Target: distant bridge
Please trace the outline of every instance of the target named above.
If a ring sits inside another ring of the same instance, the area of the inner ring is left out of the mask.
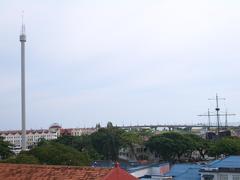
[[[217,125],[213,125],[209,126],[204,124],[190,125],[184,124],[186,125],[180,124],[174,124],[176,125],[170,124],[160,124],[158,125],[137,125],[117,126],[118,127],[124,129],[145,128],[150,128],[154,129],[161,128],[176,129],[177,128],[187,128],[191,129],[194,128],[217,128],[219,127]],[[236,126],[227,126],[227,128],[232,128],[240,127],[240,126],[234,125]],[[219,126],[221,128],[226,128],[225,126]]]

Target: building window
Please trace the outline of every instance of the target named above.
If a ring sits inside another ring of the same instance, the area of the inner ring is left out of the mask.
[[[220,175],[220,180],[228,180],[228,175]]]
[[[240,180],[240,175],[233,175],[233,180]]]
[[[205,174],[202,176],[204,180],[213,180],[214,179],[214,175],[210,174]]]

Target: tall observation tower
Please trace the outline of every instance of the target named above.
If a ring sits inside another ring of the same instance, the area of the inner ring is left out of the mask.
[[[21,107],[22,113],[21,111],[22,128],[22,143],[21,141],[22,150],[26,150],[27,149],[26,140],[26,118],[25,101],[25,43],[26,41],[25,26],[23,22],[22,24],[20,36],[21,48]]]

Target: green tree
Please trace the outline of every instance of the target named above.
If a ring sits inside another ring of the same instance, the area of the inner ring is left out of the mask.
[[[112,122],[108,122],[107,124],[107,128],[113,128],[113,126]]]
[[[204,159],[206,154],[208,153],[209,145],[210,147],[210,142],[208,140],[204,139],[199,136],[194,134],[189,133],[184,135],[187,139],[189,139],[191,146],[192,150],[191,148],[192,153],[194,151],[198,151],[200,153],[201,159]]]
[[[154,136],[153,136],[147,141],[146,146],[147,147],[153,152],[155,152],[157,155],[162,157],[164,161],[165,160],[168,160],[173,161],[177,159],[180,160],[181,157],[186,154],[191,154],[191,153],[194,148],[192,142],[188,138],[181,134],[176,132],[167,132],[162,134]]]
[[[35,157],[34,156],[29,154],[28,152],[23,152],[25,153],[21,153],[16,156],[13,156],[9,158],[2,162],[9,163],[24,164],[40,164],[39,160]]]
[[[209,151],[209,155],[214,156],[218,156],[222,154],[227,155],[240,155],[240,140],[239,138],[231,137],[228,137],[220,139],[215,142],[211,144]]]
[[[97,123],[96,125],[96,129],[102,128],[101,127],[100,123]]]
[[[41,144],[41,145],[34,148],[28,152],[30,156],[31,155],[32,155],[38,159],[41,164],[45,164],[62,165],[77,165],[75,166],[89,165],[90,161],[90,159],[88,155],[86,153],[80,152],[77,150],[71,147],[55,142],[45,142]]]
[[[98,153],[97,152],[94,148],[92,144],[92,141],[90,136],[88,135],[82,135],[80,136],[64,136],[60,137],[54,141],[59,143],[62,144],[73,147],[74,148],[81,152],[88,154],[91,160],[97,160],[102,158],[102,156]]]
[[[117,160],[118,156],[118,154],[121,144],[121,139],[120,137],[123,132],[124,131],[116,127],[108,126],[108,128],[101,128],[96,132],[92,134],[91,133],[91,138],[92,144],[94,148],[99,154],[103,155],[103,158],[109,160]]]
[[[8,142],[3,140],[5,139],[2,137],[0,137],[0,159],[6,159],[13,155],[13,152],[11,150],[12,145]]]
[[[171,150],[176,156],[178,159],[179,161],[180,159],[180,157],[185,154],[189,154],[193,147],[192,143],[182,134],[175,132],[166,132],[168,133],[163,133],[162,135],[163,137],[171,139],[174,142],[170,145],[172,145]]]
[[[156,136],[154,136],[149,139],[146,143],[146,147],[150,149],[151,152],[155,153],[158,157],[160,156],[166,161],[174,161],[175,157],[175,152],[171,149],[174,145],[174,144],[173,140],[170,139],[162,136],[160,135]]]
[[[140,129],[136,132],[139,133],[140,136],[144,138],[149,138],[154,135],[154,133],[153,129]]]
[[[134,155],[136,159],[137,159],[137,158],[134,146],[138,144],[139,145],[143,143],[143,139],[138,132],[134,131],[126,131],[120,134],[122,135],[120,136],[121,140],[121,146],[125,148],[128,147],[133,155]]]

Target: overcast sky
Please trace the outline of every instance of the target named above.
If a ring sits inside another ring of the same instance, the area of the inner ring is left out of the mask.
[[[225,102],[221,102],[220,106],[223,111],[227,108],[229,112],[238,114],[238,116],[230,118],[230,122],[240,122],[240,59],[240,0],[117,0],[74,0],[43,0],[39,1],[25,0],[1,0],[0,5],[0,120],[0,129],[21,129],[20,82],[20,46],[19,37],[21,22],[21,10],[25,11],[24,20],[26,27],[27,38],[26,47],[26,84],[27,106],[27,128],[48,128],[54,121],[65,127],[91,127],[98,123],[104,125],[109,121],[119,125],[142,124],[207,123],[207,118],[201,118],[196,116],[206,112],[208,108],[214,109],[214,101],[208,101],[208,98],[214,97],[217,92],[222,97],[228,98]]]

